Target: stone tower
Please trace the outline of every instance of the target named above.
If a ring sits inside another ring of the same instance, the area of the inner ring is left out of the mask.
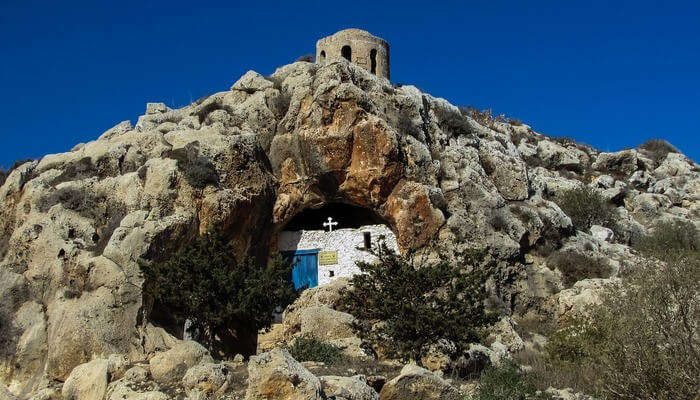
[[[364,68],[372,73],[390,80],[389,50],[389,46],[386,41],[363,30],[353,28],[342,30],[330,36],[318,40],[316,46],[316,63],[322,63],[339,59],[344,58],[351,62]]]

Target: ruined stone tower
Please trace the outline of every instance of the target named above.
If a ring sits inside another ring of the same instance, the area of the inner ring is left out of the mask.
[[[386,41],[378,37],[372,35],[366,31],[353,28],[342,30],[330,36],[318,40],[316,46],[316,63],[322,63],[343,58],[366,69],[372,73],[390,80],[389,46]]]

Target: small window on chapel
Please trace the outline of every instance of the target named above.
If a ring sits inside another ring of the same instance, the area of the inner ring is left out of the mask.
[[[363,232],[364,240],[364,248],[366,249],[370,249],[371,247],[371,232]]]

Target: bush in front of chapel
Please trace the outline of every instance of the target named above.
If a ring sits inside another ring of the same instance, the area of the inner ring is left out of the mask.
[[[210,233],[202,236],[194,242],[183,247],[167,261],[141,266],[145,277],[144,292],[145,300],[151,304],[151,314],[164,314],[179,327],[183,326],[185,321],[189,321],[188,332],[192,338],[208,347],[213,353],[223,357],[239,353],[248,356],[256,353],[258,330],[270,328],[276,310],[291,303],[298,296],[291,282],[291,265],[278,256],[266,265],[258,265],[251,257],[238,261],[232,245],[220,233]]]
[[[349,290],[344,291],[342,303],[349,313],[360,320],[356,327],[361,338],[372,344],[373,348],[384,355],[394,358],[418,361],[429,351],[430,347],[446,340],[455,344],[458,351],[466,349],[469,343],[477,342],[481,339],[482,328],[495,321],[495,316],[485,311],[484,303],[487,295],[485,284],[489,267],[482,265],[483,256],[472,251],[450,257],[444,252],[430,256],[419,256],[411,253],[403,255],[395,252],[384,243],[380,243],[368,251],[377,258],[375,262],[357,262],[362,273],[354,276]]]

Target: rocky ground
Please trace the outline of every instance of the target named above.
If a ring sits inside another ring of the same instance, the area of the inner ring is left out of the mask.
[[[332,288],[309,291],[286,311],[285,323],[261,341],[273,349],[247,362],[215,362],[202,346],[177,339],[151,323],[143,301],[140,263],[165,259],[179,244],[215,227],[225,230],[240,251],[265,259],[277,233],[298,211],[335,201],[369,208],[388,221],[403,250],[423,246],[436,239],[454,246],[485,249],[499,264],[499,272],[490,278],[491,307],[503,313],[488,345],[472,349],[496,361],[544,339],[524,321],[543,318],[556,322],[596,301],[601,289],[637,264],[640,256],[629,245],[659,220],[678,219],[700,225],[700,167],[684,155],[649,147],[606,154],[572,141],[547,137],[516,121],[502,121],[467,112],[410,86],[393,87],[388,81],[342,61],[322,66],[300,61],[280,68],[268,78],[249,71],[229,89],[176,110],[151,102],[134,127],[128,120],[66,153],[50,155],[14,168],[0,189],[0,398],[132,399],[242,397],[255,400],[273,394],[279,398],[457,398],[462,387],[439,377],[446,361],[440,353],[422,363],[434,372],[413,366],[399,367],[381,388],[368,376],[329,376],[313,373],[279,348],[300,334],[317,335],[342,347],[349,356],[361,357],[361,344],[348,327],[353,317],[336,310]],[[615,213],[614,223],[578,231],[556,200],[568,189],[587,186],[606,198]],[[586,277],[567,284],[551,253],[569,251],[603,260],[609,269],[602,277]]]

